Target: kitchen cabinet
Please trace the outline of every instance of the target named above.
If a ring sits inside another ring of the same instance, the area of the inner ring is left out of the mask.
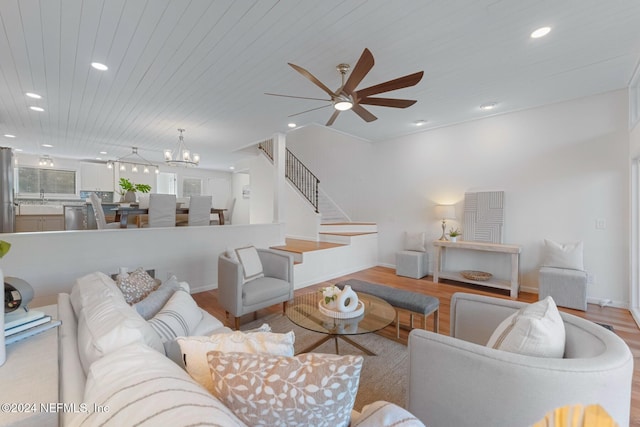
[[[97,191],[114,192],[114,170],[107,168],[105,164],[81,163],[80,171],[81,175],[81,190],[86,191]]]
[[[64,215],[18,215],[16,217],[15,228],[16,232],[30,232],[53,231],[60,231],[64,230]]]

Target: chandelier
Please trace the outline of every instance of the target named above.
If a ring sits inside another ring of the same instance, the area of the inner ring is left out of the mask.
[[[149,173],[152,168],[157,175],[159,173],[159,169],[157,165],[155,165],[144,158],[137,153],[138,147],[132,147],[132,153],[125,156],[119,158],[114,161],[108,161],[106,165],[108,169],[113,169],[115,163],[119,163],[119,171],[127,171],[127,165],[131,165],[130,168],[132,173],[138,173],[141,167],[143,173]]]
[[[46,166],[53,167],[54,165],[53,159],[48,156],[44,156],[39,158],[39,166]],[[16,163],[17,165],[17,160]]]
[[[191,154],[184,141],[183,133],[186,129],[178,129],[179,133],[179,139],[175,150],[166,149],[164,152],[165,163],[170,166],[194,167],[199,165],[200,158],[199,154],[195,153]]]

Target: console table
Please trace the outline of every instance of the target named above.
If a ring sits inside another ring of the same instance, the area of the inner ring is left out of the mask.
[[[433,242],[435,249],[435,257],[433,277],[433,281],[437,284],[440,278],[502,289],[510,290],[510,296],[517,299],[519,287],[519,255],[521,251],[521,247],[516,245],[508,245],[492,243],[465,241],[454,242],[437,240]],[[458,271],[444,270],[445,266],[444,259],[447,250],[460,250],[490,252],[502,254],[509,256],[511,265],[510,280],[502,280],[493,278],[485,281],[480,281],[468,279],[462,276]]]

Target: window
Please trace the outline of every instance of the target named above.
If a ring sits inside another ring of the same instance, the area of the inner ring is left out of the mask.
[[[41,195],[42,193],[49,195],[67,196],[76,194],[76,171],[66,170],[44,169],[29,167],[18,167],[16,181],[17,193],[23,196],[32,194]]]
[[[202,195],[202,179],[196,178],[184,178],[183,181],[182,197],[189,197],[193,195]]]

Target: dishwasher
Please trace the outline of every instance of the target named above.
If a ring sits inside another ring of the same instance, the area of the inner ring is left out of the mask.
[[[63,209],[64,211],[65,230],[87,230],[87,210],[86,205],[64,205]]]

